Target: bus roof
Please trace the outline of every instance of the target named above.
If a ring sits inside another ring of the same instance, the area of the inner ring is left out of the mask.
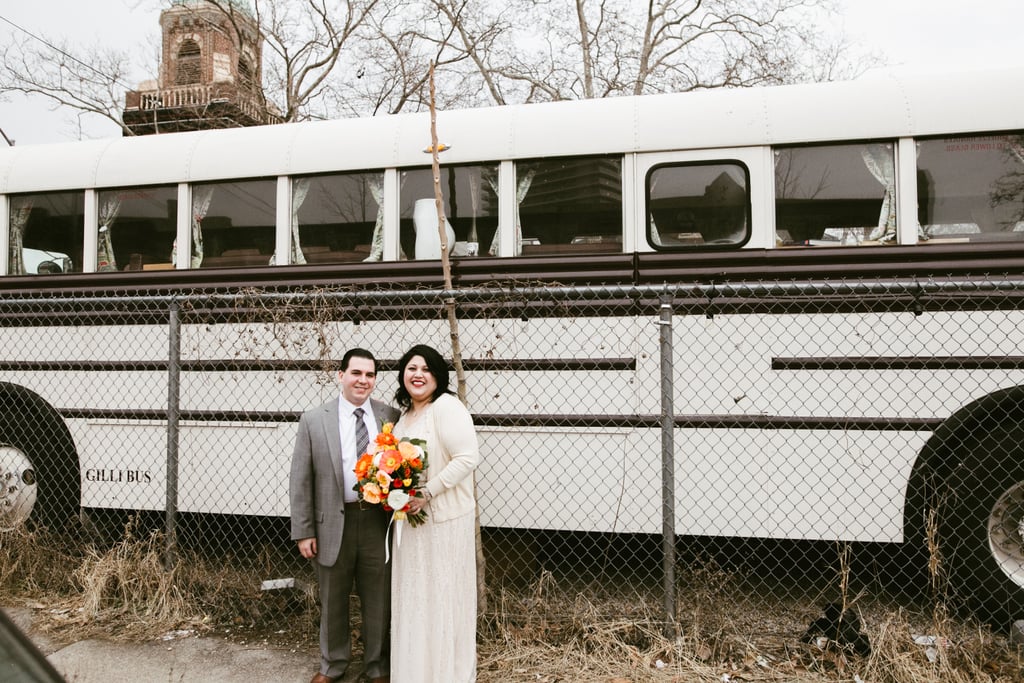
[[[1024,129],[1024,68],[938,74],[903,74],[890,70],[853,81],[655,95],[442,111],[436,117],[440,141],[450,147],[441,157],[444,164],[528,158],[787,144]],[[417,113],[372,117],[25,146],[0,149],[0,193],[108,188],[429,165],[429,114]]]

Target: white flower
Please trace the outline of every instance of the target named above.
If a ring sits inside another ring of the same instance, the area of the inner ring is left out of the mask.
[[[401,489],[395,489],[388,494],[387,501],[388,506],[397,511],[403,509],[409,503],[410,497],[408,493]]]

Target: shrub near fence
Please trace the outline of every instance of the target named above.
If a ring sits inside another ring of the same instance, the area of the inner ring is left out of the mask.
[[[362,345],[381,359],[376,397],[390,400],[397,383],[396,359],[413,343],[428,343],[451,355],[444,299],[456,298],[470,407],[480,434],[483,458],[477,477],[490,620],[523,633],[538,623],[571,625],[585,602],[637,624],[797,636],[831,602],[869,615],[899,607],[932,618],[936,606],[963,609],[1001,626],[1022,617],[1024,474],[1024,364],[1020,282],[1014,279],[742,283],[687,287],[549,287],[515,283],[454,292],[317,290],[78,295],[0,300],[0,434],[5,526],[18,526],[26,516],[57,524],[81,510],[100,534],[116,537],[125,522],[161,529],[167,564],[185,552],[209,559],[263,556],[258,578],[309,574],[287,540],[287,474],[298,414],[337,395],[331,372],[347,347]]]

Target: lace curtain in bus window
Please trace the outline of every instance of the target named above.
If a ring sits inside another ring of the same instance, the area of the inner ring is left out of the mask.
[[[869,144],[864,146],[862,153],[865,165],[870,173],[883,187],[883,198],[877,228],[869,234],[868,239],[881,242],[894,242],[896,237],[895,171],[893,149],[890,144]]]
[[[23,198],[15,198],[11,203],[9,238],[9,273],[13,275],[21,275],[26,273],[23,251],[23,241],[25,228],[28,222],[33,206],[33,200],[27,196]]]
[[[665,246],[656,223],[653,212],[648,211],[648,217],[649,229],[650,233],[649,235],[650,243],[654,246]],[[660,176],[652,174],[650,179],[649,192],[652,196],[657,196],[657,188]]]
[[[306,259],[302,251],[299,228],[299,211],[308,196],[311,183],[310,178],[298,178],[293,181],[293,188],[291,214],[291,253],[290,264],[306,264]],[[270,263],[274,264],[276,258],[272,257]]]
[[[467,243],[478,244],[479,240],[476,221],[481,207],[481,199],[480,195],[481,185],[481,177],[472,178],[469,186],[472,210],[471,225],[467,237]]]
[[[537,169],[531,168],[517,180],[515,204],[514,209],[515,213],[514,224],[514,256],[520,256],[522,249],[522,231],[519,207],[528,193]],[[498,254],[498,248],[500,231],[496,231],[492,243],[488,251],[489,255],[494,256]],[[498,195],[497,178],[487,178],[493,192]]]
[[[515,253],[527,256],[552,256],[562,254],[603,253],[621,253],[623,241],[622,204],[622,158],[618,156],[583,156],[522,160],[515,163],[516,176],[523,181],[517,188],[517,223],[522,233],[521,241],[517,235]]]
[[[206,216],[212,200],[215,188],[211,185],[193,187],[192,202],[192,217],[191,226],[192,238],[190,268],[199,268],[203,262],[204,254],[202,228],[202,221]]]
[[[98,272],[117,271],[117,266],[112,241],[111,230],[121,208],[122,202],[120,197],[115,194],[104,200],[99,208],[99,220],[97,252],[97,268]]]
[[[201,266],[203,259],[203,251],[201,222],[208,212],[214,189],[213,185],[205,186],[200,185],[192,187],[192,213],[191,228],[192,238],[190,268],[197,268]],[[177,240],[175,239],[172,246],[171,257],[171,263],[177,263]]]
[[[383,177],[372,177],[368,179],[368,188],[372,197],[377,204],[378,208],[374,227],[371,239],[370,253],[363,262],[380,261],[383,255],[383,212],[380,208],[383,204]]]

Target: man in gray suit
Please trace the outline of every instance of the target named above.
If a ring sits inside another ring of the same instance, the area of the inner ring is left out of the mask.
[[[349,596],[354,582],[361,602],[364,651],[364,676],[374,683],[389,682],[390,566],[384,559],[388,518],[381,506],[360,503],[353,489],[357,482],[353,469],[356,461],[385,422],[396,422],[399,411],[370,397],[376,381],[376,360],[370,352],[356,347],[345,354],[337,378],[342,390],[340,397],[301,415],[290,472],[291,534],[302,556],[313,561],[317,571],[321,606],[320,633],[321,665],[310,683],[330,683],[342,679],[351,656]]]

